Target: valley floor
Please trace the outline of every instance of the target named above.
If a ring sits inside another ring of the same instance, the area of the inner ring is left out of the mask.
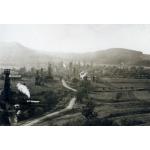
[[[111,88],[122,87],[133,87],[133,90],[129,90],[125,88],[127,90],[111,91],[100,91],[96,92],[95,93],[96,89],[93,89],[93,91],[89,92],[89,96],[91,100],[95,105],[95,112],[98,114],[96,123],[91,125],[100,125],[123,126],[142,125],[140,126],[146,125],[150,125],[150,91],[147,89],[150,85],[150,83],[143,82],[139,81],[141,82],[128,83],[126,82],[125,84],[121,83],[113,83],[109,82],[109,85],[107,82],[103,83],[96,84],[95,88],[98,84],[100,87],[107,87]],[[82,115],[80,108],[80,103],[76,103],[76,104],[73,110],[63,115],[50,119],[49,119],[34,125],[54,125],[63,126],[70,125],[74,126],[89,125],[87,122],[86,118]],[[141,90],[137,90],[136,91],[137,87],[143,89]]]

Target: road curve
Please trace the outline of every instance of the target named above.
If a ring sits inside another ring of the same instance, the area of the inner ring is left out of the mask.
[[[73,107],[76,101],[76,97],[75,97],[71,98],[71,99],[69,103],[66,108],[62,109],[62,110],[47,114],[47,115],[40,117],[31,121],[29,121],[23,124],[20,125],[24,126],[31,126],[36,125],[36,124],[41,122],[46,119],[51,119],[49,118],[57,117],[62,114],[67,112],[73,109]],[[68,83],[64,82],[66,81],[62,79],[62,85],[66,88],[72,91],[77,92],[77,90],[72,88],[66,84]]]
[[[64,79],[62,79],[62,83],[64,87],[72,91],[77,92],[77,90],[73,88],[72,88],[69,86],[67,84]]]

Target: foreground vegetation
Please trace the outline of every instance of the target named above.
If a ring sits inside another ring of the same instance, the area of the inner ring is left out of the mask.
[[[79,91],[77,94],[78,100],[73,110],[70,112],[61,116],[52,119],[46,120],[41,123],[37,124],[38,125],[56,125],[87,126],[85,125],[94,126],[123,126],[144,125],[149,125],[150,123],[150,91],[146,89],[149,83],[136,82],[131,86],[135,89],[131,91],[124,90],[118,92],[110,91],[101,91],[95,92],[98,87],[98,84],[94,84],[89,82],[83,86],[81,87],[83,88],[78,89]],[[89,119],[85,112],[86,111],[90,112],[89,115],[93,114],[95,115],[90,118]],[[120,86],[123,84],[117,82],[115,85],[113,82],[113,86]],[[137,86],[137,83],[141,88],[142,86],[143,90],[136,90]],[[105,87],[109,85],[104,83]],[[132,85],[129,83],[128,88]],[[89,102],[91,103],[92,106],[89,106]],[[84,110],[85,107],[90,109]],[[99,84],[100,88],[103,84]],[[79,83],[81,84],[83,85],[83,83]],[[144,86],[145,84],[145,88],[144,90]],[[86,86],[86,88],[83,87]]]

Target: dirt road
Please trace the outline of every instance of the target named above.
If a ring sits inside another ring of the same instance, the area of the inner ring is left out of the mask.
[[[46,119],[51,119],[49,118],[57,117],[63,114],[64,113],[69,112],[72,108],[73,110],[73,107],[76,101],[76,97],[75,97],[71,98],[71,99],[69,103],[66,108],[62,109],[62,110],[47,114],[47,115],[40,117],[31,121],[29,121],[23,124],[20,125],[25,126],[31,126],[36,125],[36,124],[41,122]],[[66,88],[72,91],[77,92],[77,90],[72,88],[69,86],[67,84],[64,79],[63,81],[62,79],[62,85]]]
[[[66,84],[68,83],[64,82],[66,81],[62,79],[62,83],[64,87],[72,91],[77,92],[77,90],[73,88],[72,88]]]

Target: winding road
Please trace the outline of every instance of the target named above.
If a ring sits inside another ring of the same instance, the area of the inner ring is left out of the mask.
[[[62,79],[62,83],[64,87],[72,91],[77,92],[77,90],[72,88],[66,84],[68,83],[64,82],[66,81]]]
[[[65,113],[73,109],[73,107],[76,101],[76,97],[75,97],[71,98],[71,99],[69,103],[66,108],[63,109],[52,113],[50,113],[44,116],[38,118],[31,121],[29,121],[23,124],[20,125],[22,126],[31,126],[36,125],[36,124],[41,122],[46,119],[51,119],[49,118],[57,117],[63,114],[64,113]],[[73,88],[72,88],[68,85],[67,84],[65,81],[65,80],[62,79],[62,85],[66,88],[74,92],[77,92],[77,90]]]

